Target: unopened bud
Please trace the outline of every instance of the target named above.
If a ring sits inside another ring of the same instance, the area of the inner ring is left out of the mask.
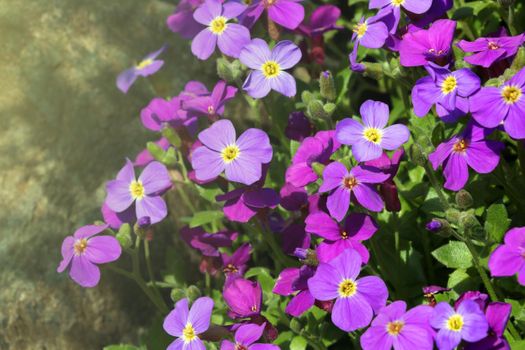
[[[175,288],[171,290],[170,295],[170,297],[174,303],[186,297],[186,293],[184,290],[177,288]]]
[[[442,229],[443,224],[442,224],[441,220],[433,219],[432,220],[428,222],[425,226],[425,228],[429,231],[435,233]]]
[[[150,227],[151,223],[150,217],[142,217],[137,220],[137,221],[134,226],[134,231],[137,236],[141,238],[145,238],[146,237],[147,229]]]
[[[201,292],[198,287],[197,287],[194,285],[190,285],[186,290],[186,295],[190,301],[191,302],[192,302],[201,296]]]
[[[299,259],[306,265],[313,266],[317,266],[319,263],[315,250],[310,249],[296,248],[294,252],[294,256],[295,256]]]
[[[473,199],[471,195],[468,191],[462,189],[460,191],[456,193],[455,198],[456,203],[460,209],[466,209],[470,208],[473,204]]]
[[[313,100],[308,103],[307,110],[310,117],[317,119],[323,119],[327,118],[327,114],[324,110],[324,106],[322,102],[319,100]]]
[[[479,221],[471,210],[466,212],[461,213],[459,220],[459,225],[467,236],[480,240],[484,240],[486,234],[484,230]]]
[[[336,93],[334,80],[332,75],[329,71],[325,71],[320,74],[319,85],[320,83],[320,90],[321,96],[329,101],[333,101],[336,97]]]
[[[525,46],[524,48],[523,46],[519,48],[517,53],[515,57],[511,66],[511,68],[512,70],[517,72],[518,71],[525,66]]]
[[[409,152],[409,156],[413,163],[420,166],[425,166],[425,165],[427,161],[426,157],[424,154],[423,150],[419,144],[415,143],[410,147]]]
[[[333,103],[326,103],[323,107],[324,110],[328,117],[331,117],[335,111],[337,106]]]
[[[452,229],[449,224],[446,220],[434,218],[425,225],[425,227],[428,231],[436,234],[443,237],[449,237],[452,233]]]
[[[127,223],[123,223],[125,224],[122,224],[117,234],[116,233],[116,238],[119,242],[122,247],[124,248],[128,248],[132,245],[131,230],[131,226]]]
[[[460,218],[461,212],[456,209],[452,208],[450,209],[448,209],[445,213],[446,220],[452,223],[456,224],[458,223]]]
[[[217,69],[217,73],[219,77],[227,82],[232,83],[239,79],[241,73],[241,63],[237,60],[232,61],[234,62],[229,62],[226,58],[222,57],[217,59],[216,64]]]
[[[306,90],[302,92],[301,95],[302,102],[306,105],[308,105],[314,98],[314,96],[310,91]]]

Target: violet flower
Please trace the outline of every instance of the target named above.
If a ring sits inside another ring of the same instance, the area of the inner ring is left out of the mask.
[[[379,277],[369,276],[358,278],[362,263],[360,255],[354,249],[347,249],[329,263],[320,263],[314,276],[307,281],[309,289],[314,298],[323,301],[336,299],[331,316],[332,322],[339,328],[347,332],[366,327],[372,319],[374,313],[378,312],[386,303],[388,292],[386,285]]]
[[[126,210],[122,212],[116,212],[110,209],[106,203],[104,202],[101,208],[101,213],[105,222],[109,225],[110,228],[117,230],[121,227],[122,224],[127,223],[131,224],[137,220],[134,206],[131,206]]]
[[[297,30],[304,35],[310,37],[320,36],[325,33],[329,31],[336,30],[340,30],[344,27],[336,25],[337,20],[341,17],[341,10],[337,6],[331,5],[321,5],[314,10],[311,15],[308,23],[300,24]]]
[[[229,280],[225,284],[223,294],[224,300],[230,310],[228,313],[230,317],[234,319],[255,317],[259,315],[261,311],[262,295],[262,290],[260,285],[258,282],[254,282],[240,277]]]
[[[242,276],[247,268],[247,263],[249,260],[252,247],[249,243],[244,243],[236,250],[230,255],[223,253],[221,255],[223,266],[223,271],[229,279],[231,277]]]
[[[212,120],[217,119],[218,117],[223,115],[226,102],[234,98],[237,92],[237,88],[227,85],[226,82],[221,80],[216,84],[210,95],[198,96],[192,99],[182,102],[182,108],[200,116],[206,116]]]
[[[511,229],[505,234],[504,243],[496,248],[491,254],[488,262],[488,266],[492,276],[500,277],[513,276],[518,273],[518,282],[525,287],[525,258],[524,254],[525,250],[525,227],[517,227]]]
[[[489,327],[489,333],[485,338],[473,343],[467,343],[463,346],[465,350],[509,350],[512,348],[504,337],[504,333],[511,314],[512,308],[511,304],[500,302],[490,302],[485,310],[485,314]]]
[[[380,193],[385,203],[386,210],[393,212],[397,212],[401,210],[401,204],[399,198],[396,184],[394,182],[394,178],[397,174],[400,162],[404,154],[403,148],[400,148],[393,153],[391,159],[384,151],[378,159],[365,162],[363,165],[376,168],[390,176],[389,178],[379,185]]]
[[[286,127],[285,132],[286,137],[292,140],[299,141],[299,142],[303,141],[306,137],[310,136],[312,131],[313,126],[309,120],[303,112],[292,112],[288,118],[288,122]]]
[[[273,293],[284,296],[294,295],[285,308],[286,313],[295,317],[299,317],[313,306],[315,302],[315,299],[309,291],[307,281],[315,274],[315,269],[304,264],[301,268],[291,267],[293,268],[287,268],[282,271],[277,279],[273,289]]]
[[[126,94],[131,86],[139,76],[145,77],[151,75],[155,73],[163,66],[164,62],[163,60],[156,60],[157,57],[165,50],[166,46],[162,46],[159,50],[149,54],[139,63],[135,66],[131,68],[124,71],[118,75],[116,82],[117,87],[124,93]]]
[[[343,219],[349,208],[352,195],[353,194],[358,203],[369,210],[377,212],[381,211],[384,207],[384,203],[374,187],[374,184],[381,183],[389,178],[389,175],[381,172],[374,168],[363,166],[355,166],[348,172],[346,166],[339,162],[334,162],[325,167],[323,174],[323,182],[319,189],[319,192],[330,192],[327,202],[327,207],[332,217],[339,221]]]
[[[493,63],[515,56],[519,48],[525,41],[525,33],[521,34],[516,36],[484,37],[479,38],[472,42],[464,40],[459,41],[457,45],[463,52],[475,52],[472,55],[464,57],[465,61],[473,65],[481,66],[488,69]]]
[[[285,28],[292,30],[296,29],[303,20],[304,18],[304,10],[303,6],[299,4],[302,0],[255,0],[246,10],[240,18],[242,24],[250,28],[251,28],[260,17],[265,9],[268,13],[268,18],[272,21],[280,25]]]
[[[191,49],[193,54],[201,60],[205,60],[211,56],[217,45],[222,53],[231,57],[237,58],[243,46],[250,42],[250,34],[248,28],[236,23],[229,23],[230,20],[237,17],[245,10],[245,6],[239,3],[233,2],[223,3],[218,0],[206,0],[194,13],[194,20],[207,27],[196,35],[192,42]]]
[[[191,247],[201,252],[204,256],[219,257],[220,255],[218,248],[223,247],[231,247],[232,243],[237,239],[239,233],[231,231],[221,231],[214,233],[208,233],[201,227],[190,228],[187,225],[180,230],[180,234],[183,240]]]
[[[121,254],[121,246],[115,237],[106,235],[95,236],[108,228],[107,224],[102,225],[90,225],[84,226],[76,230],[74,234],[65,238],[61,246],[62,260],[57,269],[59,273],[63,272],[67,267],[71,265],[69,272],[70,277],[78,284],[83,287],[90,288],[96,286],[100,279],[100,271],[96,264],[110,263],[118,259]]]
[[[397,28],[401,17],[401,8],[411,13],[416,14],[422,14],[429,10],[432,4],[432,0],[371,0],[369,3],[369,9],[379,9],[391,11],[393,14],[395,19],[394,28]]]
[[[441,165],[443,165],[443,174],[446,180],[444,186],[445,188],[453,191],[457,191],[463,188],[468,180],[469,174],[468,167],[470,167],[479,173],[484,174],[492,172],[499,163],[499,154],[504,146],[501,142],[485,139],[491,131],[483,128],[474,123],[469,123],[463,132],[455,136],[451,139],[440,144],[435,151],[429,154],[429,159],[435,171]]]
[[[163,128],[169,126],[178,126],[174,123],[177,119],[180,107],[180,97],[175,97],[169,100],[166,100],[162,98],[155,98],[150,101],[148,105],[141,110],[140,116],[143,126],[147,129],[158,132],[162,131]]]
[[[222,340],[220,350],[278,350],[281,348],[279,346],[270,344],[262,343],[254,343],[261,338],[266,327],[266,323],[260,325],[252,324],[244,324],[239,327],[236,331],[234,337],[234,342],[227,340]]]
[[[311,237],[310,233],[305,231],[305,227],[304,223],[292,223],[287,226],[281,233],[282,239],[282,246],[283,250],[286,254],[293,255],[297,248],[305,249],[309,247],[311,242]]]
[[[424,28],[436,20],[444,17],[449,10],[453,7],[453,0],[433,0],[430,9],[424,13],[420,14],[416,14],[410,13],[407,14],[410,19],[412,24],[420,28]]]
[[[167,26],[172,32],[179,33],[180,36],[186,39],[191,39],[200,32],[204,27],[194,19],[193,16],[194,11],[205,1],[201,0],[181,0],[178,4],[173,14],[170,15],[167,19]]]
[[[299,210],[304,207],[308,205],[308,193],[304,187],[297,187],[289,183],[285,183],[280,191],[280,195],[281,199],[280,204],[283,208],[289,211],[294,211]]]
[[[240,61],[249,68],[252,69],[243,85],[243,89],[253,98],[264,98],[272,89],[287,97],[293,97],[296,93],[296,82],[292,75],[284,70],[290,69],[300,61],[302,55],[300,49],[292,42],[287,40],[278,42],[271,51],[265,41],[261,39],[253,39],[251,42],[243,47],[239,57]]]

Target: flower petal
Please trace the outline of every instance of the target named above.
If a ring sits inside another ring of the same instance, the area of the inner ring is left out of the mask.
[[[199,133],[198,138],[204,145],[211,149],[215,151],[220,152],[225,148],[230,145],[235,144],[236,138],[236,132],[234,127],[231,121],[227,119],[222,119],[215,122],[208,128],[204,130]]]
[[[136,200],[136,214],[138,219],[145,217],[149,217],[151,221],[151,225],[157,223],[163,220],[167,215],[167,207],[165,201],[159,196],[145,196],[140,200]]]
[[[206,60],[211,56],[215,49],[217,42],[217,36],[211,32],[207,27],[200,32],[196,35],[192,42],[191,46],[191,50],[194,55],[198,58],[202,60]]]
[[[252,97],[257,99],[262,98],[268,95],[271,89],[270,79],[267,79],[261,71],[257,70],[250,72],[247,78],[243,85],[243,89]]]
[[[239,60],[246,66],[251,69],[255,69],[259,70],[263,64],[267,61],[271,59],[271,52],[266,42],[261,39],[257,38],[252,40],[249,44],[245,45],[242,49],[239,56]]]
[[[83,255],[73,256],[71,268],[69,273],[72,279],[77,283],[83,287],[89,288],[97,285],[100,279],[100,271],[98,267],[94,264],[89,261],[87,257]]]
[[[365,127],[375,128],[379,129],[383,129],[388,122],[389,116],[389,109],[388,105],[382,102],[375,101],[371,100],[367,100],[361,105],[360,110],[360,114],[363,120]]]
[[[383,129],[383,133],[382,135],[380,144],[383,149],[390,150],[394,150],[398,148],[402,145],[407,142],[410,136],[410,132],[406,126],[401,124],[395,124]]]
[[[217,40],[217,44],[221,52],[230,57],[238,58],[243,47],[250,42],[250,34],[249,30],[245,27],[239,24],[233,23],[228,23],[226,30],[222,34],[218,36]]]
[[[445,188],[453,191],[457,191],[463,188],[468,180],[469,174],[466,158],[464,155],[457,153],[452,153],[444,166],[443,173],[446,180],[444,186]]]
[[[371,185],[367,184],[359,184],[352,189],[358,202],[364,207],[372,211],[377,212],[382,211],[384,207],[384,203],[380,196],[375,189]]]
[[[256,159],[262,163],[268,163],[271,161],[273,154],[272,147],[267,133],[259,129],[251,128],[243,133],[238,139],[236,143],[240,150],[240,152],[248,156],[248,157]]]
[[[303,6],[298,3],[294,1],[286,0],[278,0],[273,3],[268,9],[268,14],[270,19],[277,23],[285,28],[292,30],[297,28],[304,18],[304,10]]]
[[[166,167],[166,166],[159,162],[155,161],[148,164],[139,177],[139,179],[142,183],[146,194],[149,195],[161,192],[167,189],[172,185],[170,176]]]
[[[337,140],[339,142],[346,145],[352,145],[356,143],[363,138],[363,134],[364,126],[357,121],[350,118],[346,118],[337,123],[335,137]]]
[[[351,195],[352,192],[341,186],[337,188],[336,187],[335,191],[328,196],[327,203],[326,205],[330,213],[330,215],[338,221],[342,220],[346,214],[349,208]]]
[[[192,154],[192,166],[195,171],[195,175],[198,180],[202,181],[206,181],[214,179],[220,175],[225,169],[225,164],[222,158],[220,153],[207,148],[208,147],[201,146],[195,150]]]
[[[339,328],[347,332],[353,331],[367,326],[371,321],[373,316],[373,312],[371,307],[361,295],[355,294],[354,296],[346,298],[338,298],[333,306],[331,320]]]
[[[96,264],[107,263],[117,260],[120,256],[122,250],[120,244],[116,238],[111,236],[98,236],[88,239],[87,247],[84,253],[85,257],[91,262]]]
[[[188,315],[188,320],[192,325],[194,329],[196,334],[200,334],[206,331],[209,327],[212,312],[214,304],[213,300],[208,297],[201,297],[197,299],[192,305]]]
[[[302,56],[301,51],[298,46],[293,43],[293,42],[288,40],[284,40],[277,43],[273,49],[271,55],[271,59],[275,61],[279,64],[280,68],[284,70],[289,69],[296,65],[300,60]]]
[[[278,76],[268,79],[271,89],[276,91],[287,97],[292,97],[296,95],[296,84],[295,80],[292,75],[287,72],[281,71]]]
[[[357,293],[362,296],[370,305],[376,314],[382,307],[386,306],[386,301],[388,297],[388,290],[383,280],[376,276],[367,276],[357,280]]]
[[[247,185],[251,185],[261,179],[262,173],[262,166],[259,160],[250,158],[249,155],[246,155],[241,152],[237,158],[230,163],[225,165],[225,174],[226,178],[230,181],[238,182]]]
[[[346,166],[339,162],[335,161],[325,167],[323,171],[323,182],[319,189],[319,192],[327,192],[341,185],[344,178],[348,173]]]
[[[171,335],[177,337],[182,337],[182,332],[185,327],[188,320],[189,307],[188,304],[188,300],[189,299],[185,298],[178,301],[175,305],[174,309],[168,314],[164,320],[163,327],[166,332]]]

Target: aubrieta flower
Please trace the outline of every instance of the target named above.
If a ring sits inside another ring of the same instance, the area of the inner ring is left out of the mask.
[[[108,224],[110,228],[117,230],[121,227],[122,224],[127,223],[131,224],[137,220],[135,212],[135,208],[132,206],[126,210],[118,213],[110,209],[106,203],[103,203],[101,209],[101,213],[103,217],[104,222]]]
[[[311,242],[311,237],[310,233],[305,231],[305,223],[291,223],[283,229],[281,233],[282,239],[282,249],[286,254],[293,255],[296,249],[305,249],[309,247]]]
[[[232,319],[254,317],[259,315],[261,311],[262,295],[262,290],[260,285],[258,282],[254,282],[240,277],[238,278],[234,278],[226,281],[223,291],[223,298],[230,310],[228,313]]]
[[[420,28],[424,28],[436,20],[444,17],[447,12],[452,8],[453,4],[453,0],[433,0],[431,6],[427,12],[420,14],[415,14],[409,13],[407,14],[411,21],[411,24]]]
[[[473,65],[477,65],[486,68],[490,67],[495,62],[509,58],[515,55],[520,47],[525,41],[525,33],[516,36],[484,37],[479,38],[471,42],[464,40],[459,41],[457,45],[463,52],[475,52],[472,55],[464,57],[465,61]]]
[[[200,33],[196,35],[192,42],[191,49],[193,54],[198,58],[202,60],[209,58],[214,51],[217,45],[221,52],[226,55],[232,57],[237,58],[243,46],[247,44],[250,40],[250,34],[247,28],[239,24],[228,22],[232,19],[237,17],[245,10],[245,6],[239,3],[233,2],[223,3],[218,0],[206,0],[194,13],[194,18],[197,22],[207,26]]]
[[[391,304],[381,309],[369,328],[360,338],[360,342],[363,350],[389,349],[400,350],[418,349],[425,350],[433,350],[433,332],[429,324],[429,319],[433,311],[432,307],[425,305],[419,305],[407,311],[407,304],[403,301],[396,301]]]
[[[167,19],[167,26],[172,32],[179,33],[180,36],[186,39],[191,39],[200,32],[204,27],[193,18],[193,13],[203,2],[203,0],[181,0],[178,4],[173,14],[170,15]]]
[[[468,342],[475,342],[487,337],[488,324],[483,312],[475,302],[471,300],[466,300],[455,310],[446,302],[441,302],[436,305],[430,318],[430,323],[434,328],[438,330],[436,340],[437,345],[440,350],[450,350],[454,349],[458,346],[462,339]]]
[[[243,276],[247,268],[247,263],[249,260],[252,247],[249,243],[244,243],[236,250],[231,255],[224,253],[221,254],[221,257],[223,265],[223,271],[226,275],[228,277]]]
[[[518,275],[518,281],[521,285],[525,285],[525,227],[517,227],[509,230],[505,235],[503,244],[499,246],[492,252],[488,262],[488,266],[492,276],[501,277]]]
[[[270,162],[273,155],[272,149],[268,135],[263,131],[259,129],[251,128],[247,130],[236,140],[236,132],[231,121],[225,119],[217,121],[207,129],[199,133],[198,139],[202,142],[203,146],[197,148],[192,154],[192,158],[191,162],[197,179],[203,181],[214,179],[224,171],[226,178],[231,181],[242,183],[246,185],[250,185],[259,180],[262,175],[262,165]]]
[[[525,120],[524,116],[525,110],[525,68],[522,68],[509,80],[499,87],[482,87],[479,92],[471,97],[470,102],[470,108],[473,118],[481,125],[488,128],[493,128],[502,124],[506,132],[514,139],[521,139],[525,138]]]
[[[334,30],[340,30],[344,28],[335,24],[341,15],[341,10],[337,6],[331,5],[321,5],[314,10],[311,15],[308,23],[304,23],[298,26],[298,31],[304,35],[309,37],[313,37],[320,36],[326,32]]]
[[[443,174],[446,180],[444,186],[445,188],[453,191],[457,191],[463,188],[468,180],[469,174],[468,167],[470,167],[479,173],[484,174],[492,172],[499,163],[499,154],[504,146],[501,142],[486,139],[491,130],[485,129],[474,123],[469,123],[463,132],[455,136],[451,139],[440,144],[435,151],[429,154],[429,159],[435,171],[441,165],[443,165]]]
[[[115,180],[111,180],[106,184],[107,196],[105,202],[110,209],[118,213],[125,211],[134,204],[137,218],[146,217],[150,217],[152,224],[159,222],[167,216],[167,208],[165,203],[160,194],[170,188],[172,184],[170,176],[166,167],[161,163],[155,161],[148,164],[141,174],[138,179],[136,179],[133,165],[128,158],[126,164],[119,172]]]
[[[339,143],[352,146],[352,154],[358,162],[370,161],[381,157],[383,150],[395,150],[408,141],[410,133],[407,127],[401,124],[396,124],[386,127],[389,117],[389,107],[385,103],[371,100],[367,100],[360,106],[360,114],[364,125],[353,119],[349,118],[345,118],[336,125],[336,132],[335,137]]]
[[[241,18],[241,23],[251,28],[260,17],[265,9],[267,10],[269,19],[285,28],[292,30],[296,29],[303,20],[304,18],[304,7],[298,3],[302,0],[256,0],[246,9]]]
[[[289,211],[295,211],[307,206],[308,204],[308,193],[304,187],[297,187],[289,183],[285,183],[280,191],[281,202],[280,200],[280,206]]]
[[[286,296],[294,295],[285,308],[286,313],[295,317],[299,317],[300,316],[314,305],[315,299],[309,291],[307,281],[315,274],[315,269],[310,266],[304,265],[300,268],[287,268],[282,271],[277,279],[272,292],[279,295]]]
[[[206,350],[205,345],[198,336],[208,330],[214,303],[212,299],[208,297],[199,297],[191,306],[189,310],[189,303],[187,298],[182,299],[177,302],[174,309],[168,314],[164,320],[163,327],[167,333],[178,338],[168,346],[167,350]]]
[[[220,255],[218,248],[223,247],[231,247],[232,243],[237,239],[239,233],[232,231],[221,231],[214,233],[208,233],[201,227],[190,228],[187,225],[180,230],[180,234],[183,240],[191,247],[199,251],[206,256],[219,257]]]
[[[330,192],[327,201],[327,207],[332,217],[339,221],[343,219],[349,209],[352,193],[358,202],[364,207],[372,211],[378,212],[383,209],[384,203],[374,187],[374,184],[381,183],[389,178],[389,175],[381,172],[374,168],[363,166],[355,166],[348,172],[346,166],[339,162],[332,162],[323,170],[323,182],[319,189],[319,193]]]
[[[464,347],[465,350],[511,350],[510,345],[504,337],[504,333],[511,314],[512,308],[511,304],[500,302],[490,302],[485,309],[485,314],[489,327],[489,334],[485,338],[473,343],[466,343]]]
[[[434,22],[429,29],[423,29],[406,33],[403,37],[399,46],[400,60],[401,65],[408,67],[425,65],[429,62],[434,62],[440,65],[447,63],[452,52],[451,46],[456,25],[455,21],[446,19],[442,19]]]
[[[157,57],[165,50],[166,46],[162,46],[159,50],[149,54],[139,63],[135,66],[131,68],[126,70],[119,74],[116,80],[116,85],[123,93],[127,93],[131,86],[139,76],[145,77],[151,75],[155,73],[163,66],[164,62],[163,60],[156,60]]]
[[[240,326],[236,331],[234,337],[234,342],[227,340],[223,340],[221,344],[220,350],[280,350],[279,346],[271,344],[259,343],[254,343],[260,339],[265,329],[266,323],[264,323],[260,325],[252,324],[245,324]]]
[[[354,44],[354,49],[352,50],[357,50],[357,46],[361,45],[367,48],[379,48],[383,46],[388,36],[389,31],[387,26],[382,20],[384,14],[379,14],[372,17],[365,19],[365,17],[361,18],[358,24],[353,27],[353,32],[351,40]]]
[[[253,98],[261,98],[267,96],[271,89],[276,91],[287,97],[293,97],[296,93],[296,82],[292,75],[285,71],[296,65],[300,60],[302,55],[299,47],[292,42],[287,40],[278,42],[271,51],[265,41],[261,39],[253,39],[250,43],[243,47],[239,57],[240,61],[246,66],[252,70],[243,85],[243,89]]]
[[[221,80],[215,86],[210,94],[199,96],[182,102],[182,108],[200,116],[206,116],[212,120],[223,115],[226,102],[234,98],[237,92],[237,88],[227,85],[226,82]]]
[[[390,158],[384,151],[378,159],[365,162],[364,165],[376,168],[389,175],[389,178],[379,185],[380,193],[385,203],[386,210],[393,212],[397,212],[401,210],[401,205],[398,194],[397,187],[394,181],[394,178],[397,174],[400,162],[404,154],[403,148],[400,148],[393,153]]]
[[[285,132],[286,137],[292,140],[299,141],[299,142],[303,141],[306,137],[310,136],[312,131],[312,125],[310,121],[303,112],[297,112],[299,111],[290,113],[288,118],[288,122],[286,127]]]
[[[414,107],[414,113],[419,117],[423,117],[428,114],[433,105],[435,105],[437,114],[445,122],[455,122],[458,118],[467,114],[469,110],[469,97],[479,90],[481,82],[479,77],[467,68],[460,69],[456,71],[451,71],[447,68],[438,66],[432,62],[425,66],[430,75],[421,78],[417,81],[412,90],[411,96]]]
[[[309,289],[314,298],[322,301],[335,300],[331,317],[333,323],[342,330],[348,332],[368,326],[375,313],[385,306],[388,295],[388,291],[386,285],[379,277],[369,276],[358,278],[362,262],[360,255],[354,249],[347,249],[329,263],[320,263],[314,276],[307,281]]]
[[[429,10],[432,4],[432,0],[371,0],[369,3],[369,9],[379,9],[391,11],[393,13],[395,20],[394,28],[397,28],[401,17],[401,9],[404,9],[409,12],[415,14],[422,14]]]
[[[140,114],[141,122],[146,129],[159,132],[165,127],[170,126],[177,126],[173,123],[178,119],[180,101],[179,97],[175,97],[169,100],[161,98],[155,98],[150,101],[147,106],[142,109]]]
[[[88,288],[96,286],[100,279],[100,271],[96,264],[100,264],[112,262],[118,259],[121,254],[121,246],[115,237],[106,235],[98,236],[94,236],[109,228],[107,224],[102,225],[90,225],[84,226],[76,230],[74,234],[65,238],[61,246],[62,260],[57,268],[57,272],[62,273],[70,264],[69,276],[77,283],[81,286]]]
[[[364,264],[368,263],[369,257],[369,252],[361,242],[370,239],[378,229],[377,225],[371,217],[365,214],[359,213],[352,213],[345,219],[344,224],[340,226],[337,222],[333,221],[330,216],[323,212],[309,214],[306,219],[306,231],[317,235],[325,239],[316,247],[317,256],[320,262],[329,262],[347,249],[354,249],[359,253]]]

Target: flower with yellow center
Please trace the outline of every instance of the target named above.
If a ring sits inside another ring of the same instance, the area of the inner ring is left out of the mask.
[[[74,246],[74,252],[76,256],[82,255],[85,251],[88,245],[88,243],[87,239],[83,238],[84,239],[79,239],[75,241]]]
[[[447,328],[452,331],[459,332],[462,330],[464,323],[463,316],[459,314],[452,314],[448,319],[446,325]]]
[[[214,34],[217,35],[221,35],[226,29],[228,25],[227,22],[227,18],[226,18],[222,16],[217,16],[210,22],[209,27],[210,31]]]
[[[145,190],[143,185],[141,181],[137,181],[135,180],[130,184],[129,188],[132,198],[138,200],[142,199],[145,195]]]
[[[511,85],[507,85],[501,90],[501,94],[503,99],[506,104],[513,104],[520,100],[521,97],[523,92],[522,91],[519,87]]]
[[[351,190],[356,186],[358,185],[358,182],[356,178],[352,176],[348,176],[343,179],[343,186],[349,190]]]
[[[446,77],[441,84],[441,90],[444,95],[447,95],[452,92],[457,88],[457,82],[456,78],[452,75],[450,75]]]
[[[240,153],[241,153],[239,148],[237,145],[233,144],[226,147],[221,151],[221,155],[223,160],[226,164],[228,164],[232,162],[237,158],[239,157]]]
[[[339,283],[338,290],[339,296],[342,298],[347,298],[351,297],[356,294],[357,290],[357,282],[351,279],[345,279]]]
[[[466,140],[464,139],[459,139],[453,146],[453,151],[456,153],[463,153],[467,150],[468,144]]]
[[[147,67],[153,63],[153,59],[149,58],[143,60],[134,67],[138,70],[141,70]]]
[[[376,144],[380,144],[382,137],[382,130],[375,128],[365,128],[363,131],[363,135],[366,140],[372,142]]]
[[[182,339],[186,344],[189,343],[197,338],[197,336],[195,332],[195,330],[190,322],[188,322],[185,326],[182,332]]]
[[[365,22],[358,24],[353,27],[353,32],[357,34],[357,38],[362,38],[366,32],[368,28],[366,22]]]
[[[402,330],[404,326],[404,322],[399,320],[396,321],[388,322],[387,327],[386,326],[388,334],[395,336],[399,335]]]
[[[405,3],[405,0],[391,0],[391,4],[395,7],[399,7]]]
[[[272,78],[277,77],[280,73],[281,72],[280,65],[275,61],[266,61],[266,62],[262,64],[261,70],[265,77],[268,78]]]

